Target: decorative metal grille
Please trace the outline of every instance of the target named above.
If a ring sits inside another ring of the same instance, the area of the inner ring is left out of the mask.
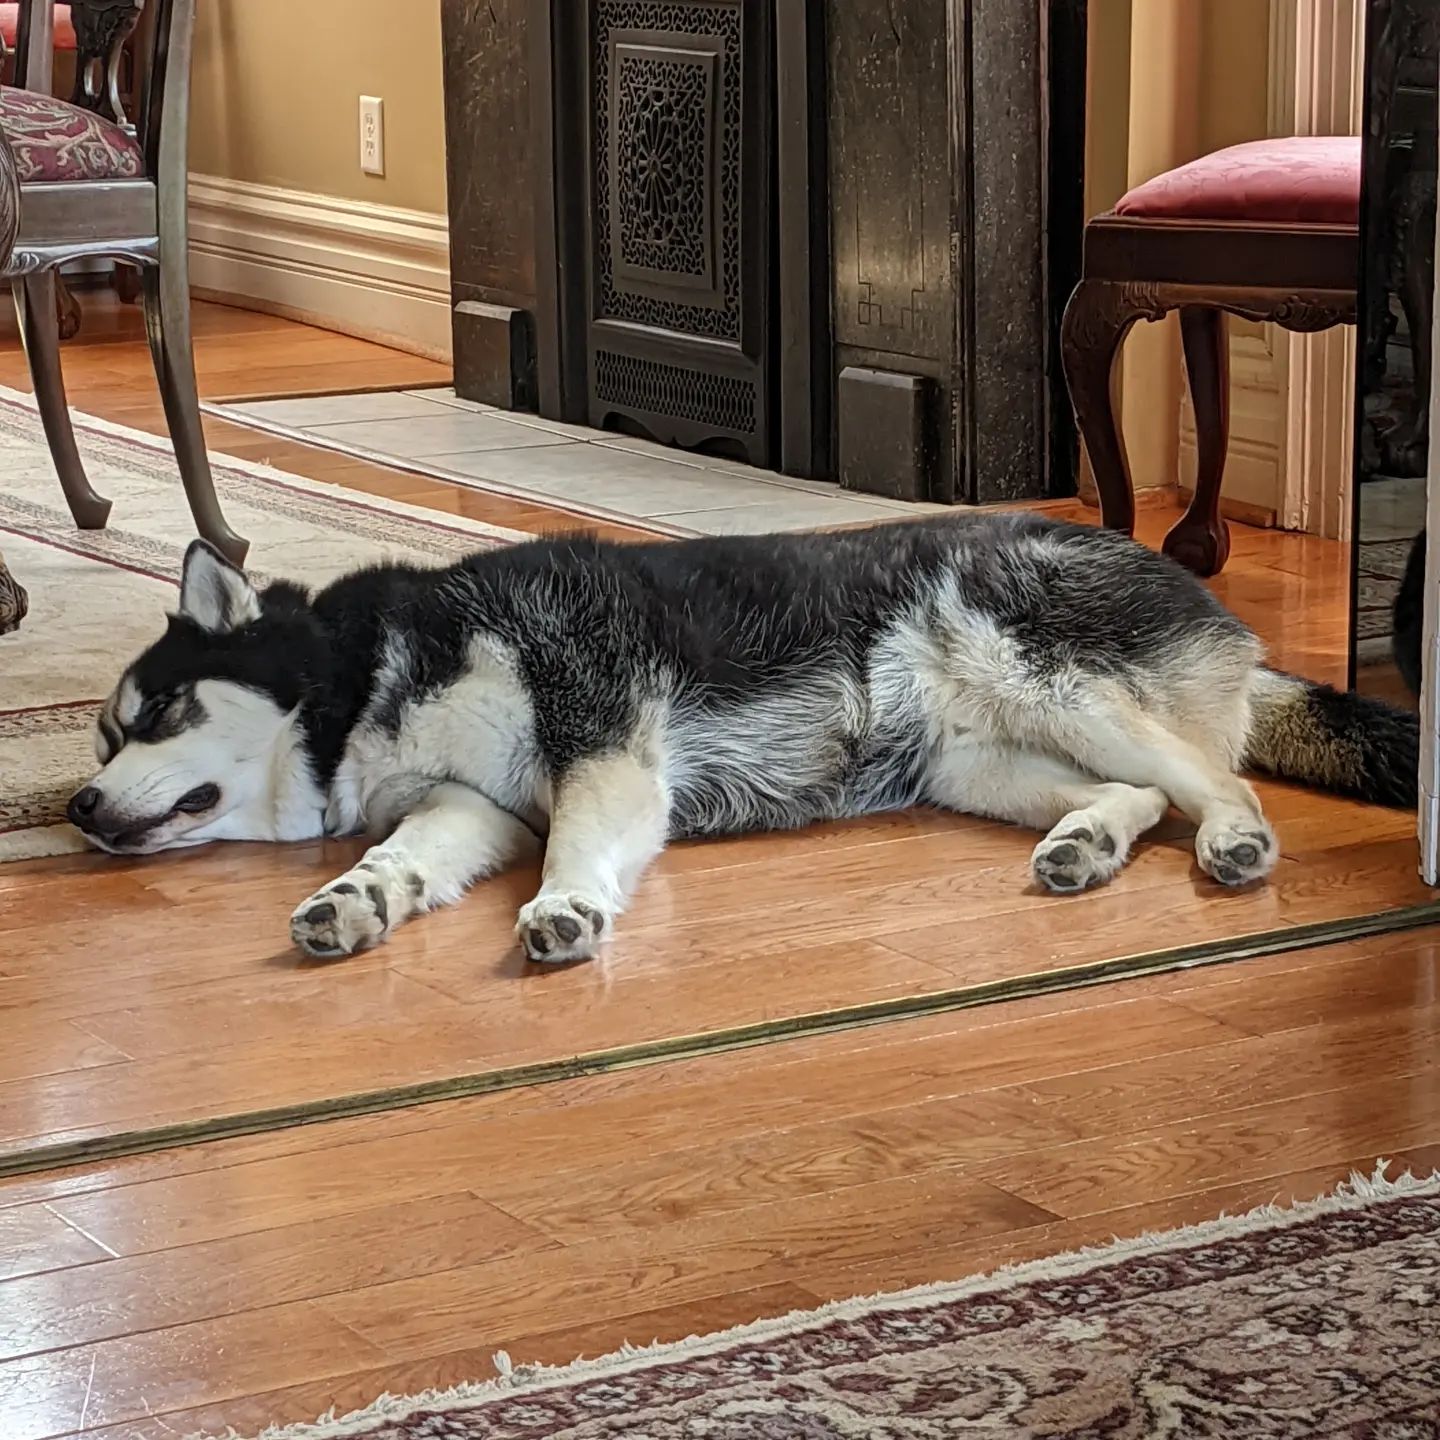
[[[653,414],[671,416],[727,431],[743,433],[754,431],[756,420],[756,386],[752,381],[600,350],[595,354],[595,394],[605,403]]]
[[[653,0],[599,0],[594,9],[591,107],[596,206],[597,318],[622,320],[685,334],[733,340],[740,339],[742,64],[741,10],[738,3],[657,3]],[[640,277],[615,275],[615,253],[662,284],[666,276],[689,283],[715,269],[710,247],[718,248],[717,305],[695,304],[653,292]],[[624,54],[613,38],[646,31],[675,53],[690,35],[708,40],[693,61]],[[612,74],[612,49],[619,51],[617,74]],[[612,176],[612,129],[616,171]]]

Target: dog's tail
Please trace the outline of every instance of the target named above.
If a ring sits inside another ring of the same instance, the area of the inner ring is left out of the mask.
[[[1245,756],[1245,766],[1260,772],[1373,803],[1400,808],[1414,808],[1418,803],[1419,723],[1416,715],[1378,701],[1261,667],[1252,692],[1252,715]]]

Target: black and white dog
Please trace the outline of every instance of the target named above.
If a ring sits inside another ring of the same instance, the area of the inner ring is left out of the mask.
[[[543,884],[518,917],[518,936],[534,960],[588,957],[611,931],[641,873],[670,838],[768,829],[929,803],[1049,831],[1033,853],[1033,876],[1052,891],[1078,891],[1111,878],[1172,803],[1197,823],[1197,862],[1215,880],[1236,886],[1268,874],[1278,846],[1241,766],[1391,805],[1416,804],[1418,731],[1416,717],[1265,669],[1258,639],[1179,566],[1114,533],[1018,514],[947,518],[839,533],[629,544],[563,538],[482,553],[440,571],[394,566],[359,571],[312,595],[288,582],[257,591],[243,573],[198,541],[185,556],[179,608],[165,634],[127,669],[98,719],[99,774],[70,802],[70,817],[97,847],[132,855],[221,839],[283,841],[366,830],[383,837],[357,865],[296,908],[291,934],[308,953],[335,957],[371,946],[407,917],[457,900],[470,883],[544,847]]]

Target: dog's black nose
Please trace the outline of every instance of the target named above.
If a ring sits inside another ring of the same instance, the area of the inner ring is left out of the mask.
[[[99,789],[92,785],[87,785],[72,797],[67,807],[67,817],[71,823],[83,829],[93,817],[102,798]]]

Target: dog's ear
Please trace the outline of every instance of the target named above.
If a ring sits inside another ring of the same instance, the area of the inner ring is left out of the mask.
[[[229,562],[220,552],[204,540],[195,540],[188,548],[184,558],[181,581],[179,614],[211,634],[225,634],[259,618],[261,611],[258,595],[243,571]]]

